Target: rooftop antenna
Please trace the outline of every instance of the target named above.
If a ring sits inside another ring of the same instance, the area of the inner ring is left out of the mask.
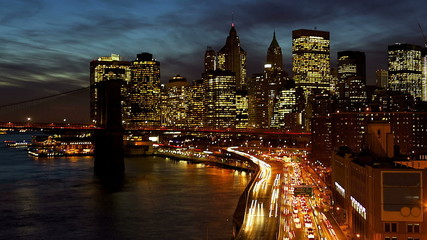
[[[231,20],[232,24],[232,28],[233,27],[235,26],[234,21],[234,12],[232,12],[232,17],[231,15],[232,20],[231,18],[232,22]]]
[[[419,22],[418,25],[419,27],[425,42],[425,46],[427,49],[427,39],[421,26]]]

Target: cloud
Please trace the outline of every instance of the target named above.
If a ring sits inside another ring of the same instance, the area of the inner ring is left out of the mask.
[[[248,75],[262,70],[267,49],[275,30],[284,55],[285,69],[291,70],[291,38],[292,30],[303,28],[316,28],[331,32],[331,53],[332,65],[335,65],[337,51],[357,50],[366,52],[368,66],[367,71],[372,84],[375,69],[386,67],[387,46],[396,42],[424,44],[417,22],[427,29],[423,0],[408,1],[386,0],[375,1],[365,0],[345,2],[336,0],[315,1],[249,0],[203,0],[160,1],[152,0],[140,1],[136,0],[116,1],[112,0],[94,1],[85,0],[67,1],[41,0],[37,1],[9,1],[1,4],[8,7],[0,9],[0,89],[10,100],[0,96],[2,102],[25,97],[38,96],[52,92],[65,91],[89,85],[89,62],[94,59],[116,53],[128,60],[133,60],[139,52],[150,52],[161,62],[162,81],[178,73],[192,80],[200,78],[203,65],[203,57],[206,46],[211,46],[217,51],[224,45],[230,26],[232,12],[241,43],[248,55]]]

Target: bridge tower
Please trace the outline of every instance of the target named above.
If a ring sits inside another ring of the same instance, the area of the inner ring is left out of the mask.
[[[103,180],[113,183],[122,179],[124,174],[124,159],[123,136],[124,130],[122,125],[121,102],[121,92],[122,80],[109,80],[98,83],[98,113],[100,116],[98,125],[101,129],[96,130],[95,135],[95,155],[94,168],[95,174]]]

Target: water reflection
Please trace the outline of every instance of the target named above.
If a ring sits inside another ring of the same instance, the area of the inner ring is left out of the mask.
[[[202,164],[196,164],[157,157],[137,157],[125,159],[126,173],[123,188],[118,192],[104,187],[98,179],[93,176],[93,159],[89,157],[80,157],[49,159],[33,159],[20,149],[0,148],[0,215],[0,231],[3,238],[36,239],[103,239],[207,239],[231,239],[232,216],[238,200],[249,179],[248,173],[227,169],[223,169]]]

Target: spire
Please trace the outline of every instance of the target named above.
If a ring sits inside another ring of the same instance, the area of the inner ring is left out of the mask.
[[[234,12],[232,12],[231,26],[233,29],[235,25],[234,22]]]
[[[273,33],[273,38],[269,47],[267,51],[267,64],[271,64],[271,69],[273,70],[277,70],[281,71],[283,68],[282,52],[280,47],[277,41],[275,31]]]
[[[273,36],[272,43],[271,41],[270,48],[276,48],[280,47],[276,39],[276,35],[274,30]]]

